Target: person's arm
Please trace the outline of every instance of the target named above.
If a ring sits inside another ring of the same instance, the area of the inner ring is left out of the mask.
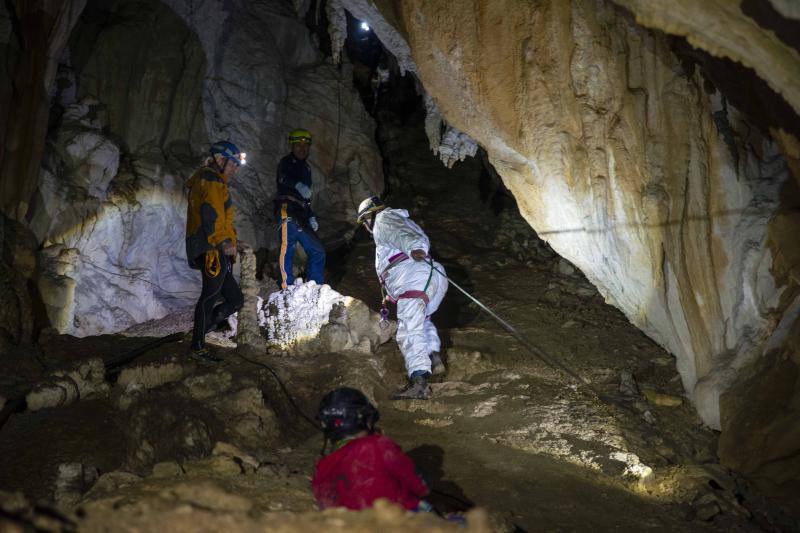
[[[235,244],[236,236],[231,232],[232,224],[226,224],[225,207],[226,186],[220,181],[202,180],[197,186],[201,187],[200,194],[200,217],[204,233],[208,236],[208,241],[213,247],[223,249],[227,254],[231,247],[235,252]]]
[[[429,242],[427,238],[424,234],[420,233],[406,223],[405,217],[392,212],[385,211],[379,215],[380,219],[379,226],[375,231],[375,238],[376,244],[388,246],[392,248],[399,249],[407,255],[417,260],[423,260],[429,251]]]
[[[308,206],[310,204],[312,192],[309,178],[309,184],[304,183],[304,180],[291,171],[290,173],[290,166],[286,159],[282,159],[279,164],[277,170],[277,182],[280,189],[291,195],[303,200]]]
[[[312,208],[311,201],[312,192],[311,189],[313,181],[310,167],[307,162],[304,168],[305,176],[305,180],[298,180],[294,188],[299,192],[305,201],[305,205],[306,217],[312,230],[316,232],[319,228],[318,222]]]
[[[285,158],[280,160],[276,172],[276,180],[278,187],[279,192],[282,188],[284,191],[293,188],[295,183],[287,168],[286,160]]]
[[[429,488],[418,474],[414,463],[402,450],[395,442],[388,438],[381,439],[382,451],[382,457],[385,465],[393,477],[399,481],[404,488],[417,497],[421,499],[425,497],[429,492]]]

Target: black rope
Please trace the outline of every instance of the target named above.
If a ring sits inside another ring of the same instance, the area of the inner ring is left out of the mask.
[[[459,503],[467,509],[471,509],[475,506],[474,503],[468,501],[464,499],[438,489],[431,488],[430,493],[445,497]]]
[[[303,419],[307,421],[315,430],[320,430],[319,425],[304,412],[297,404],[285,385],[283,381],[275,371],[267,364],[252,360],[246,357],[237,351],[236,355],[248,363],[262,367],[269,371],[278,383],[281,389],[289,401],[291,405]]]
[[[188,297],[170,296],[169,295],[189,294],[195,296],[196,296],[196,292],[192,291],[170,291],[153,282],[141,277],[130,274],[124,274],[111,271],[100,266],[91,261],[81,254],[81,261],[89,265],[94,268],[110,275],[143,282],[151,285],[167,295],[166,297],[177,299],[184,299]]]
[[[114,373],[115,370],[150,350],[165,344],[182,340],[188,332],[177,332],[154,340],[144,344],[130,351],[112,358],[104,362],[104,365],[107,373]]]
[[[178,332],[146,343],[130,351],[104,361],[104,365],[106,378],[112,376],[118,371],[120,367],[130,362],[144,353],[161,345],[181,340],[185,334],[184,332]],[[27,408],[26,398],[28,393],[27,392],[21,396],[9,400],[0,412],[0,428],[1,430],[12,414],[24,412]],[[77,392],[78,388],[77,385],[72,378],[68,378],[73,382]]]

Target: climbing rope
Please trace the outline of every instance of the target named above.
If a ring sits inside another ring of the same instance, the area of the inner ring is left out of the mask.
[[[275,370],[274,370],[267,364],[252,360],[246,357],[237,351],[236,355],[248,363],[262,367],[269,371],[278,383],[281,389],[289,401],[291,405],[303,419],[307,421],[315,430],[320,430],[319,425],[312,419],[299,407],[290,393],[284,383]]]
[[[582,377],[566,365],[557,359],[550,356],[530,341],[515,328],[468,292],[435,266],[432,259],[428,259],[431,267],[473,302],[492,317],[521,344],[537,357],[551,367],[562,372],[576,380],[580,386],[581,385],[603,402],[627,408],[627,406],[622,405],[612,397],[599,391]]]

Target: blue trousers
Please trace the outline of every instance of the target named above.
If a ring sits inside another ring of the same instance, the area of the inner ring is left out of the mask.
[[[322,244],[313,232],[302,228],[293,220],[289,219],[281,222],[278,229],[279,249],[278,264],[281,276],[281,287],[285,288],[294,283],[294,277],[292,272],[293,258],[295,251],[295,244],[299,242],[307,254],[309,258],[306,270],[306,279],[315,281],[319,285],[324,283],[325,250]]]

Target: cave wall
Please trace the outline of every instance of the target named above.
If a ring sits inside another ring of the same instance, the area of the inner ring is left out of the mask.
[[[43,153],[52,85],[59,56],[87,0],[18,0],[5,2],[0,13],[0,54],[5,55],[4,69],[9,77],[0,85],[0,210],[11,219],[22,221],[30,214],[32,197],[38,182],[39,164]]]
[[[113,332],[194,304],[199,288],[198,274],[187,267],[184,253],[185,197],[183,182],[200,162],[211,141],[229,138],[248,153],[248,161],[231,183],[240,238],[258,250],[275,248],[272,202],[277,161],[288,151],[285,141],[288,130],[306,126],[316,137],[310,160],[315,175],[315,205],[324,239],[350,228],[359,199],[383,190],[380,156],[373,140],[374,126],[352,85],[348,64],[337,69],[320,55],[309,33],[288,4],[277,1],[244,6],[213,1],[116,0],[112,2],[90,1],[58,65],[51,125],[31,226],[42,243],[39,287],[52,324],[61,332],[84,335]]]
[[[574,2],[472,2],[456,5],[450,2],[402,2],[403,21],[421,80],[450,123],[467,132],[483,146],[517,200],[526,219],[553,248],[584,271],[609,302],[623,310],[631,321],[675,355],[685,385],[706,422],[719,429],[718,395],[736,374],[734,369],[757,356],[784,311],[772,273],[772,254],[767,245],[767,225],[779,204],[781,188],[790,174],[776,143],[749,127],[746,120],[715,90],[706,91],[699,73],[687,72],[671,50],[667,37],[642,29],[631,18],[610,3],[579,0]]]
[[[770,458],[770,469],[785,467],[766,443],[780,441],[783,452],[800,449],[796,432],[783,421],[797,415],[798,392],[790,383],[769,399],[755,392],[769,389],[769,366],[797,323],[800,289],[796,243],[800,221],[797,216],[797,106],[793,107],[800,69],[797,53],[762,28],[754,28],[733,3],[670,3],[669,8],[650,2],[620,1],[642,20],[651,20],[637,9],[686,12],[669,14],[688,23],[704,38],[689,41],[751,66],[760,57],[770,59],[756,69],[790,103],[785,119],[795,128],[760,128],[728,99],[691,60],[674,53],[675,37],[641,27],[630,13],[605,0],[465,1],[382,0],[372,12],[365,11],[362,0],[341,0],[346,10],[385,19],[368,23],[379,28],[394,19],[395,35],[405,36],[415,72],[446,121],[475,139],[486,151],[529,223],[556,251],[581,269],[611,304],[621,309],[635,325],[675,355],[684,386],[705,424],[724,431],[723,459],[731,466],[742,465],[747,455],[733,453],[733,442],[751,439],[744,447]],[[740,395],[764,406],[760,433],[750,439],[746,402],[731,401]],[[741,43],[748,35],[757,39],[751,51]],[[757,460],[747,465],[750,474],[765,463]],[[783,356],[781,365],[791,367],[796,358]],[[653,24],[669,33],[676,27]],[[404,47],[398,47],[399,58],[408,56]]]
[[[800,62],[800,51],[778,36],[773,28],[763,26],[751,16],[752,12],[749,5],[763,10],[769,1],[749,0],[734,2],[726,0],[708,0],[701,2],[693,0],[674,0],[670,3],[654,2],[642,0],[613,0],[613,2],[628,9],[634,14],[638,23],[651,28],[686,37],[689,43],[714,55],[729,58],[755,70],[777,94],[781,94],[794,109],[800,109],[800,86],[797,82],[797,67]],[[781,1],[774,4],[786,12],[786,17],[791,18],[792,14],[781,6]]]

